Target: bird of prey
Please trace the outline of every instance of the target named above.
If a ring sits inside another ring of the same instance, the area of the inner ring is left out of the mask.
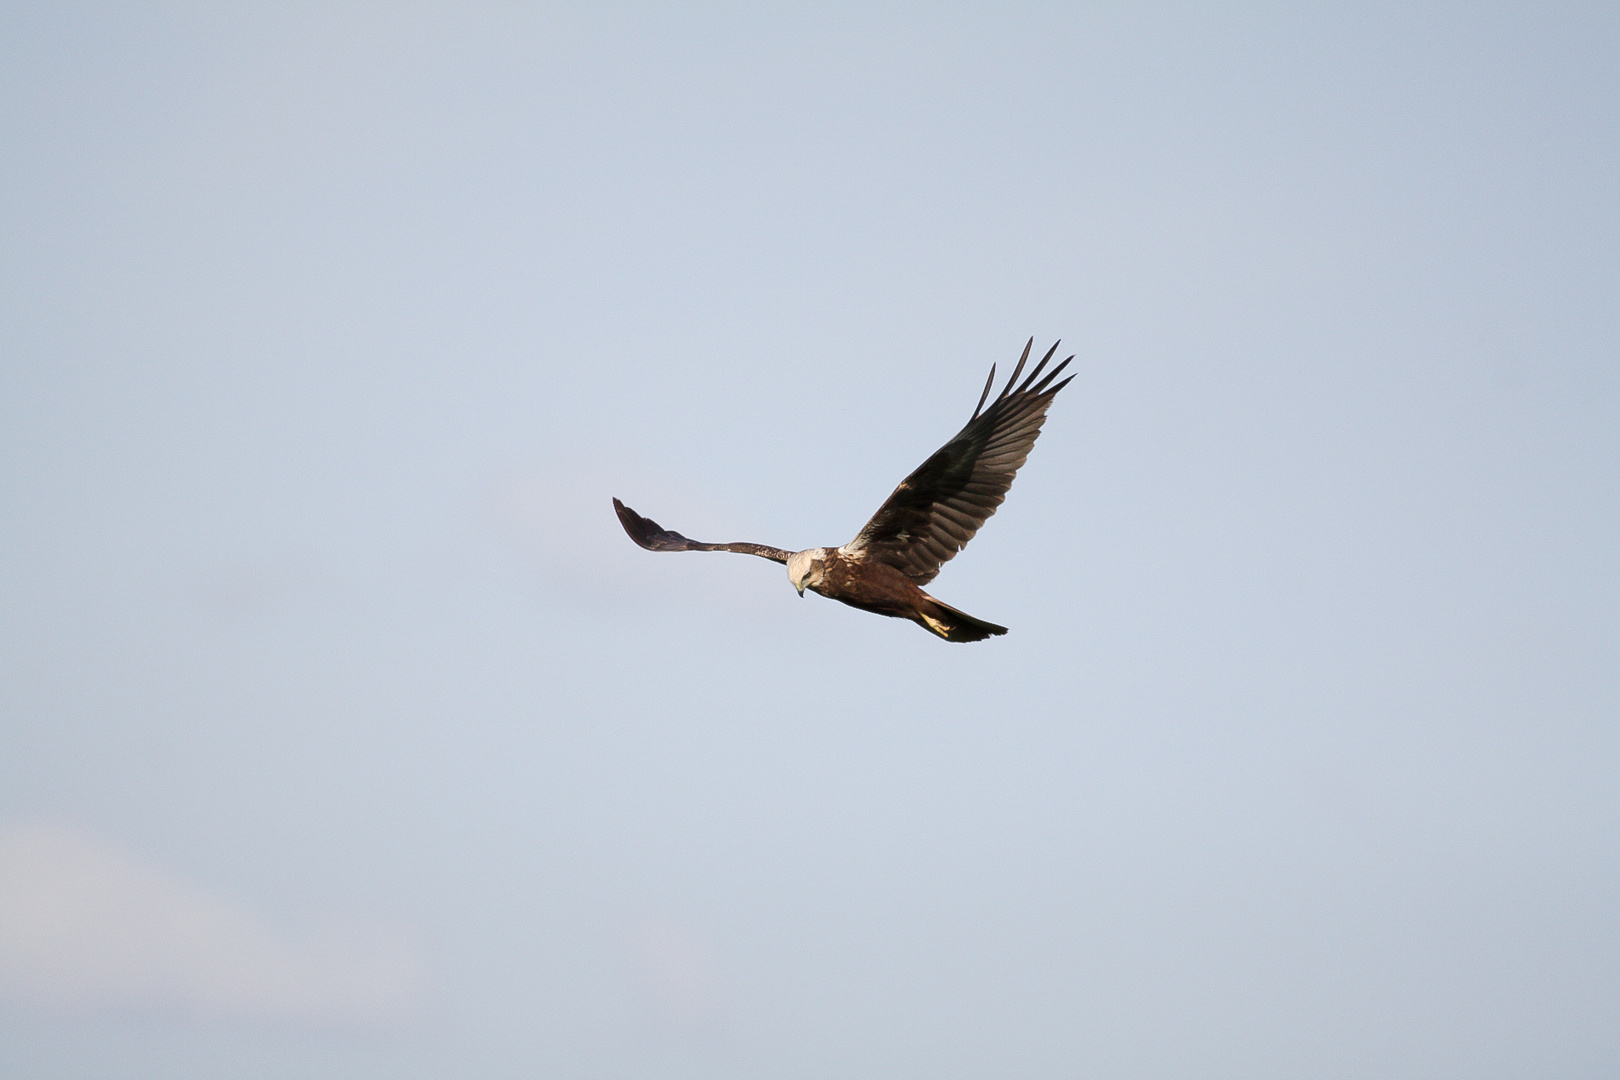
[[[838,548],[819,547],[793,552],[754,543],[705,544],[666,529],[613,498],[618,517],[633,542],[650,551],[724,551],[754,555],[786,564],[789,580],[802,597],[806,589],[865,611],[911,620],[948,642],[971,642],[1006,633],[1007,628],[972,617],[932,597],[922,590],[974,535],[1001,503],[1037,438],[1054,397],[1073,377],[1052,383],[1074,357],[1070,356],[1041,378],[1058,345],[1054,345],[1022,384],[1016,385],[1030,355],[1031,339],[1002,392],[985,408],[995,377],[994,364],[971,420],[953,438],[904,479],[852,541]]]

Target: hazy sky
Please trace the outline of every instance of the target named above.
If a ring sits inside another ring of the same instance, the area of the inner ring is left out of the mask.
[[[1601,1078],[1620,1069],[1620,17],[1590,8],[896,6],[774,8],[4,5],[0,26],[0,1075],[37,1078],[527,1077],[720,1078]],[[779,565],[728,555],[649,555],[622,535],[610,495],[691,536],[799,548],[848,541],[893,486],[967,420],[991,362],[1008,367],[1030,335],[1078,359],[1008,503],[930,591],[1011,634],[968,646],[793,591]]]

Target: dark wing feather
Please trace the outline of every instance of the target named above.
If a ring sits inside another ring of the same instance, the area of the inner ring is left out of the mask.
[[[1064,360],[1042,378],[1042,373],[1058,347],[1056,343],[1023,383],[1015,387],[1029,356],[1032,338],[1007,384],[986,409],[983,405],[995,378],[994,366],[979,404],[966,427],[900,484],[845,551],[896,566],[920,587],[935,578],[942,564],[955,556],[1002,503],[1018,469],[1024,464],[1043,424],[1052,399],[1072,378],[1052,383],[1074,357]]]
[[[769,546],[747,543],[710,544],[691,540],[676,532],[665,530],[651,519],[643,517],[614,497],[613,504],[620,521],[630,538],[640,546],[650,551],[723,551],[755,555],[785,564],[791,553]]]

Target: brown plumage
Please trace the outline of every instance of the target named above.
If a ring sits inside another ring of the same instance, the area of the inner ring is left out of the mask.
[[[790,580],[802,595],[806,588],[851,606],[887,616],[910,619],[947,641],[976,641],[1008,632],[1005,627],[979,620],[941,602],[921,590],[971,538],[1000,505],[1037,438],[1054,396],[1073,378],[1053,382],[1074,357],[1067,358],[1041,377],[1057,348],[1056,343],[1022,384],[1018,384],[1033,343],[1032,338],[1002,392],[985,408],[995,377],[994,365],[973,416],[964,428],[897,487],[853,541],[837,549],[817,548],[796,552],[750,543],[711,544],[694,541],[662,527],[613,499],[616,512],[627,533],[640,547],[655,551],[727,551],[755,555],[787,564]]]

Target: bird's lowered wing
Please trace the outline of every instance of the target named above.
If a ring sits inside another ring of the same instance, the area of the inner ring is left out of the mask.
[[[943,563],[954,557],[1001,504],[1019,468],[1024,464],[1043,424],[1052,399],[1074,376],[1051,385],[1073,357],[1064,360],[1042,378],[1042,372],[1058,348],[1056,343],[1022,384],[1014,388],[1031,352],[1032,338],[1000,396],[984,407],[995,378],[994,365],[975,413],[965,427],[897,487],[844,552],[883,561],[901,570],[919,587],[934,579]]]
[[[640,546],[650,551],[723,551],[755,555],[785,564],[792,553],[768,546],[744,542],[720,544],[713,544],[694,541],[676,532],[666,530],[650,519],[641,516],[614,497],[613,504],[620,521],[630,538]]]

